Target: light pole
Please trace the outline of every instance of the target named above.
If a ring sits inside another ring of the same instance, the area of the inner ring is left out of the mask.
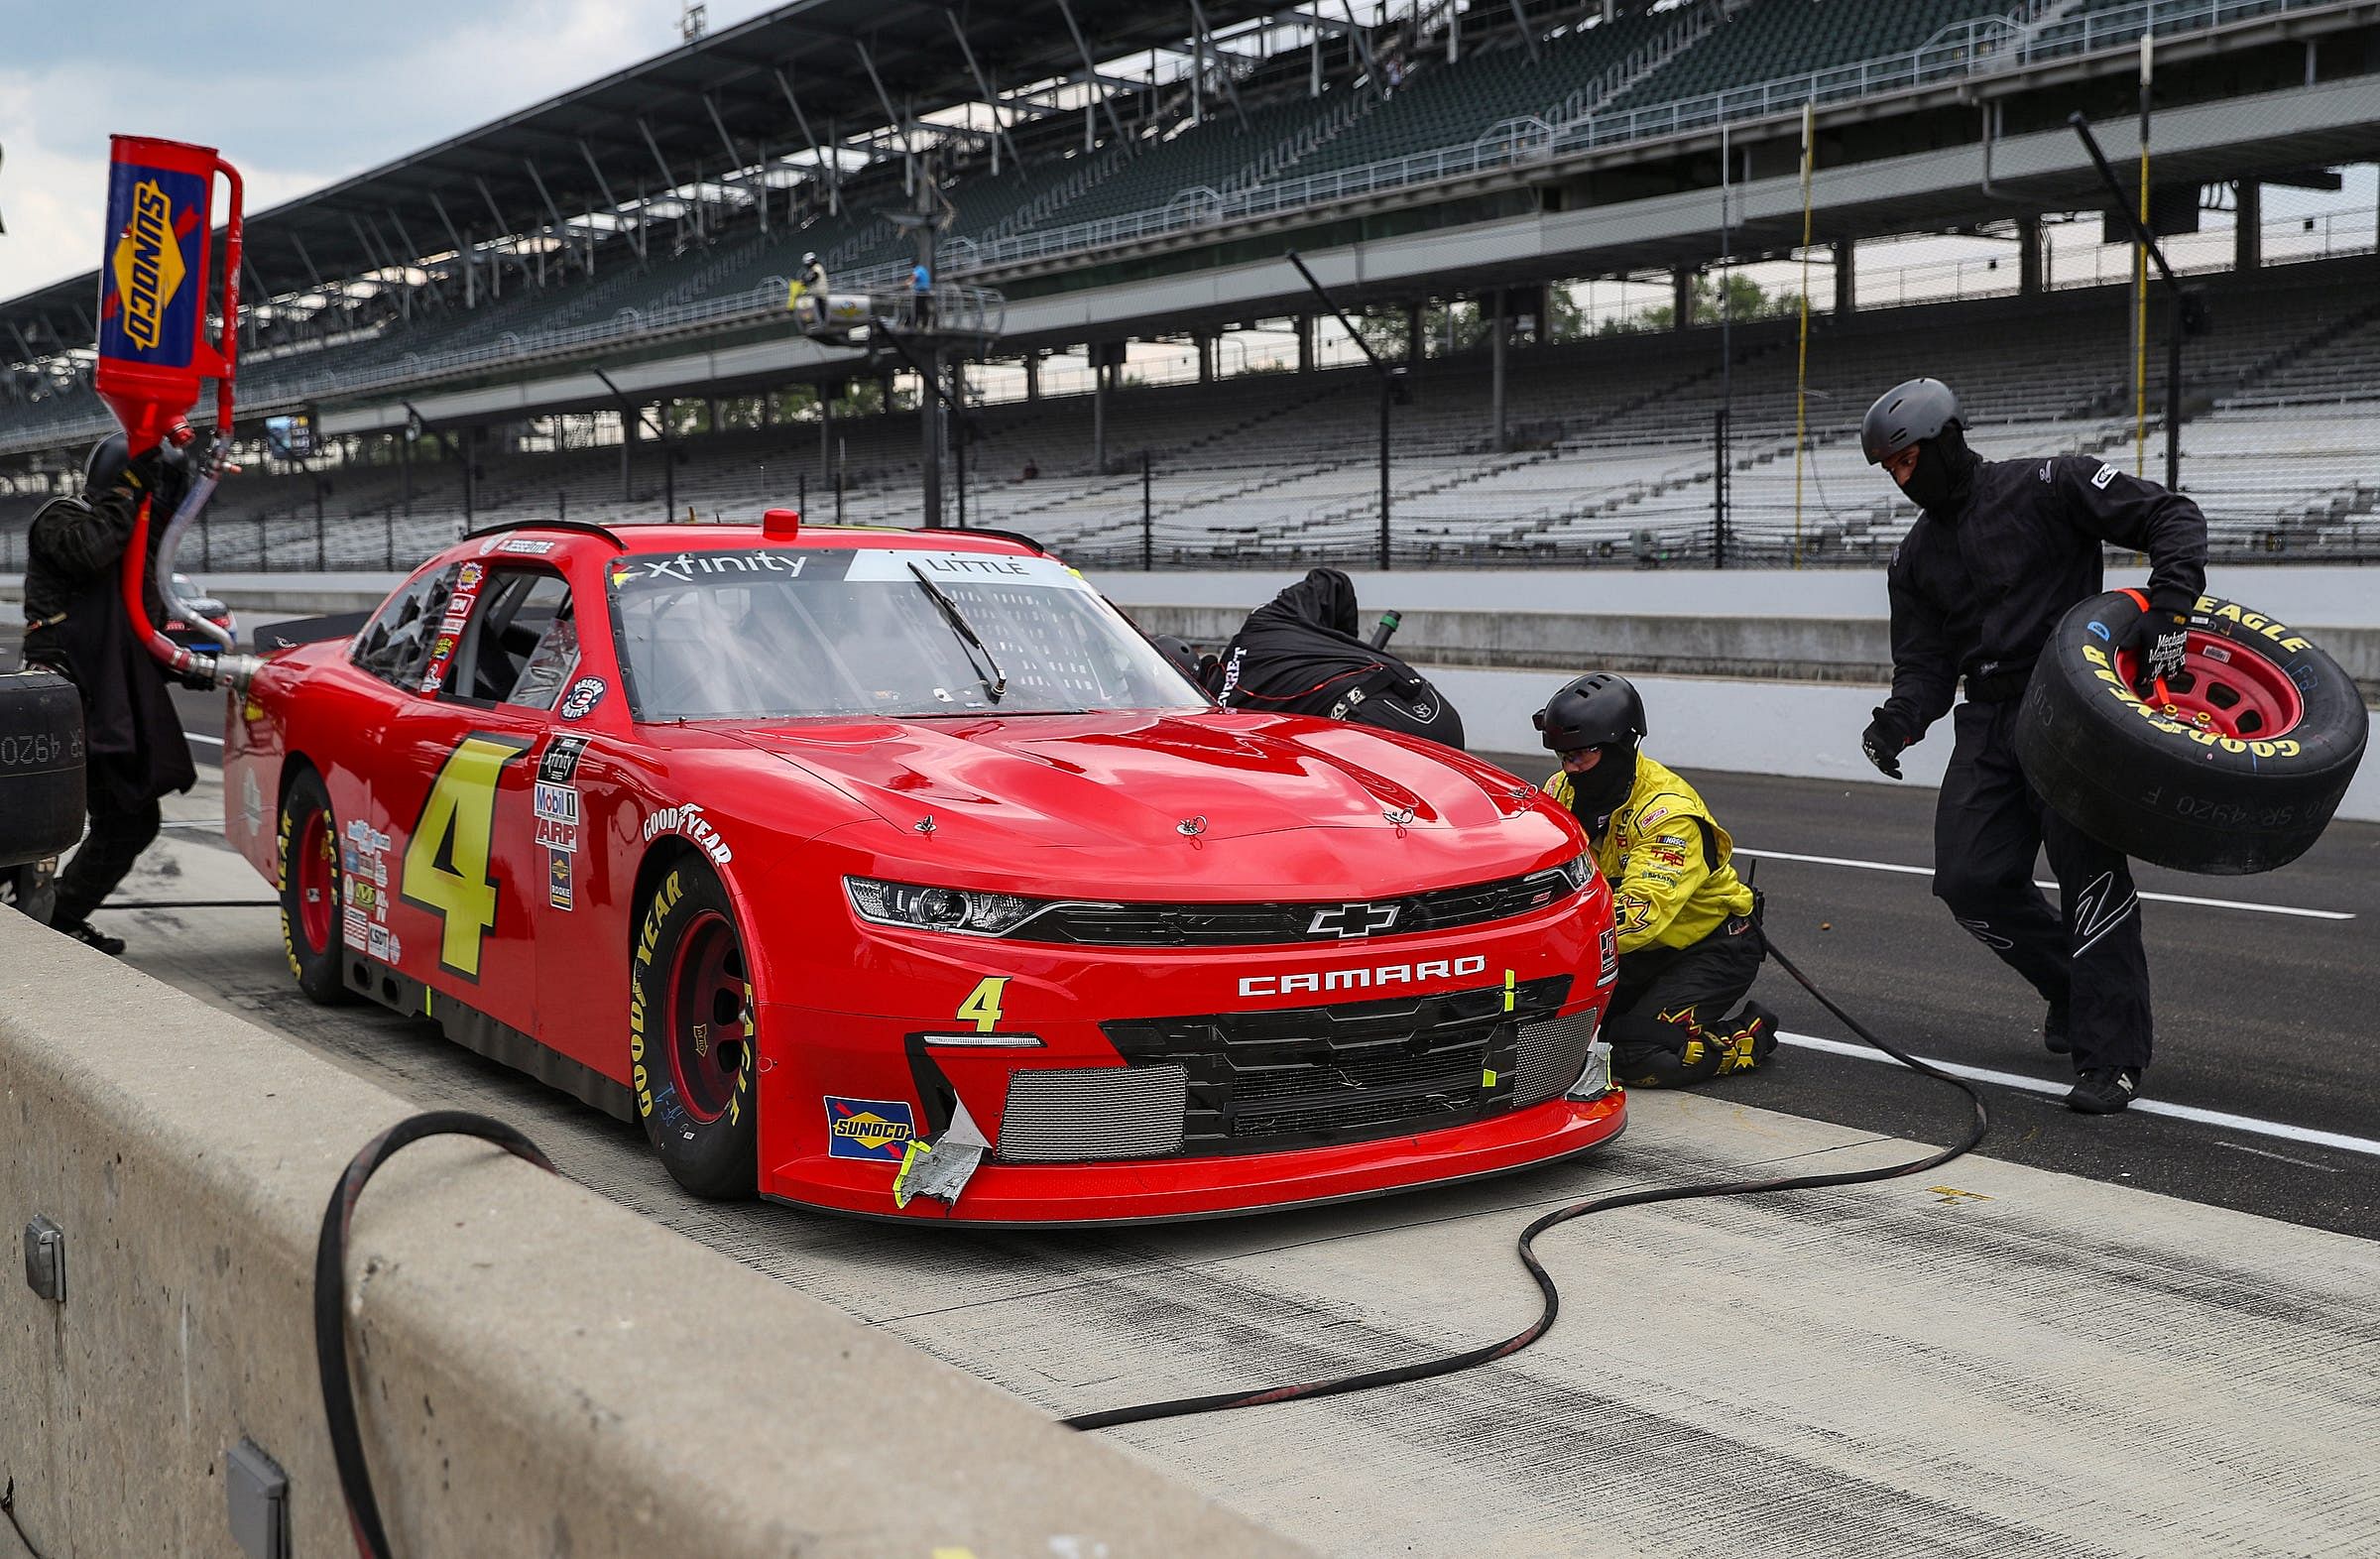
[[[1390,461],[1391,408],[1406,394],[1406,370],[1386,363],[1372,349],[1294,250],[1286,255],[1308,287],[1335,315],[1346,332],[1357,344],[1380,378],[1378,420],[1379,519],[1376,566],[1383,572],[1391,569],[1391,528]]]

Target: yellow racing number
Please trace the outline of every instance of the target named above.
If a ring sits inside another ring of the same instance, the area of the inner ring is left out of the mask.
[[[401,885],[403,900],[441,917],[440,964],[446,971],[476,982],[479,976],[482,942],[496,921],[497,888],[489,867],[498,782],[505,766],[526,754],[531,743],[476,734],[459,743],[443,763],[407,844]]]
[[[996,1030],[1001,1019],[1001,1001],[1009,977],[987,977],[978,984],[957,1010],[956,1017],[962,1019],[972,1019],[979,1033],[989,1033]]]

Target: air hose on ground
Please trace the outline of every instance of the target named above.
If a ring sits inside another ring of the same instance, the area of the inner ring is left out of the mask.
[[[389,1559],[392,1552],[373,1491],[358,1422],[346,1352],[344,1317],[346,1305],[345,1257],[354,1210],[365,1184],[389,1158],[408,1144],[433,1136],[463,1136],[487,1141],[549,1172],[557,1172],[549,1159],[518,1129],[479,1114],[448,1110],[416,1115],[396,1124],[367,1143],[348,1164],[329,1200],[318,1240],[314,1275],[315,1344],[326,1417],[342,1497],[359,1553],[366,1559]]]
[[[1911,1070],[1958,1088],[1972,1104],[1973,1123],[1964,1137],[1954,1145],[1904,1163],[1872,1169],[1657,1187],[1589,1198],[1549,1212],[1528,1225],[1517,1239],[1516,1254],[1543,1297],[1540,1313],[1528,1327],[1497,1342],[1401,1366],[1291,1384],[1171,1399],[1076,1415],[1061,1421],[1069,1428],[1091,1430],[1173,1417],[1318,1398],[1438,1378],[1511,1357],[1531,1346],[1553,1329],[1561,1307],[1558,1288],[1533,1250],[1538,1237],[1563,1224],[1591,1214],[1665,1202],[1857,1185],[1923,1173],[1966,1153],[1980,1143],[1990,1126],[1986,1104],[1975,1087],[1909,1054],[1873,1034],[1823,993],[1762,931],[1763,949],[1788,975],[1860,1039]]]
[[[1762,931],[1763,951],[1853,1034],[1907,1068],[1960,1089],[1972,1106],[1972,1126],[1958,1143],[1907,1162],[1871,1169],[1649,1188],[1591,1198],[1549,1212],[1528,1225],[1517,1239],[1517,1254],[1543,1298],[1538,1318],[1520,1332],[1488,1345],[1410,1364],[1312,1381],[1159,1401],[1073,1416],[1061,1421],[1069,1428],[1088,1430],[1173,1417],[1323,1397],[1438,1378],[1517,1355],[1550,1332],[1559,1316],[1560,1292],[1532,1248],[1539,1235],[1593,1213],[1666,1202],[1856,1185],[1923,1173],[1964,1154],[1980,1143],[1990,1126],[1986,1103],[1976,1088],[1874,1035],[1818,988]],[[314,1274],[315,1343],[328,1428],[350,1524],[362,1559],[389,1559],[390,1552],[358,1427],[344,1330],[346,1250],[354,1209],[367,1181],[392,1155],[410,1143],[433,1136],[460,1135],[488,1141],[552,1173],[553,1164],[519,1130],[470,1112],[438,1111],[408,1118],[374,1139],[350,1161],[328,1203],[319,1236]]]

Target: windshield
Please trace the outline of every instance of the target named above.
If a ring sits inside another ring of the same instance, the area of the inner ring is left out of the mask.
[[[1205,708],[1209,701],[1071,569],[1051,558],[888,548],[761,548],[619,557],[607,572],[638,718],[643,720],[1042,713]],[[998,695],[986,656],[1006,679]],[[955,609],[959,623],[935,600],[936,590]],[[972,647],[960,622],[981,641]]]

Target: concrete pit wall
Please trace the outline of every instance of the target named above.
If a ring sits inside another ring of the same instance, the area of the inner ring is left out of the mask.
[[[350,1256],[350,1341],[369,1459],[400,1555],[775,1556],[1279,1555],[1301,1552],[1102,1443],[1061,1429],[1028,1405],[572,1184],[476,1142],[432,1140],[402,1152],[364,1193]],[[17,1519],[51,1559],[238,1554],[226,1517],[225,1452],[245,1435],[277,1460],[290,1479],[294,1555],[352,1553],[321,1409],[309,1311],[314,1242],[330,1186],[363,1141],[411,1112],[395,1097],[13,913],[0,912],[0,1478],[14,1480]],[[64,1303],[40,1298],[20,1276],[19,1231],[38,1212],[65,1231]]]

